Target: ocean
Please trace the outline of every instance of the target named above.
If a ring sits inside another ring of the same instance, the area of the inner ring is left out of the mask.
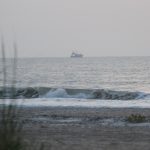
[[[0,98],[1,98],[0,103],[4,103],[3,102],[4,97],[6,102],[12,99],[10,92],[12,84],[13,83],[16,88],[15,95],[15,99],[19,102],[23,100],[20,105],[31,107],[29,106],[50,106],[54,107],[57,106],[62,107],[66,106],[73,107],[135,107],[150,108],[150,57],[101,57],[99,58],[19,58],[17,61],[17,67],[13,66],[13,59],[6,59],[6,68],[7,72],[6,77],[6,95],[1,95]],[[3,64],[1,59],[0,61],[0,94],[2,93],[3,87]],[[17,71],[14,78],[13,70]]]

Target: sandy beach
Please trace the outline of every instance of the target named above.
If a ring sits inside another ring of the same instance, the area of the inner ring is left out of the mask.
[[[24,124],[24,128],[23,129],[26,142],[32,142],[36,147],[40,142],[44,143],[46,150],[92,150],[149,150],[150,146],[150,113],[149,109],[131,108],[84,108],[62,107],[25,107],[21,109],[20,116]],[[141,114],[146,116],[146,122],[142,123],[129,123],[126,121],[126,117],[132,114]]]

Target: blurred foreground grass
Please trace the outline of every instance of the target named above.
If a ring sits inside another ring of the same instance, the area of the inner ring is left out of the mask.
[[[0,94],[4,95],[2,97],[3,105],[0,105],[0,150],[44,150],[44,148],[43,144],[40,144],[40,147],[37,148],[34,144],[31,143],[27,144],[25,142],[23,134],[23,126],[24,126],[19,116],[19,113],[20,109],[18,104],[16,103],[14,95],[16,88],[16,79],[17,61],[17,47],[15,43],[14,46],[14,57],[12,67],[12,71],[13,77],[11,85],[11,91],[9,91],[12,99],[9,104],[6,105],[5,98],[5,97],[7,94],[6,81],[7,83],[7,70],[6,66],[5,47],[4,42],[2,37],[1,42],[2,60],[2,69],[1,74],[3,78],[2,93]]]

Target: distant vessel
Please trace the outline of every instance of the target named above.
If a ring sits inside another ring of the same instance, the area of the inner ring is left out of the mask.
[[[83,56],[83,54],[75,52],[72,52],[71,56],[69,57],[74,58],[82,58]]]

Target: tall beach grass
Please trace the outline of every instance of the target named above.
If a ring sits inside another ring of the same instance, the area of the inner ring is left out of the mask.
[[[3,37],[1,40],[2,64],[2,69],[1,73],[3,80],[2,87],[0,95],[0,97],[4,104],[0,105],[0,150],[32,150],[34,149],[43,150],[44,148],[43,144],[40,144],[41,146],[37,148],[32,144],[27,145],[25,142],[23,134],[23,128],[24,126],[21,119],[20,120],[19,114],[21,109],[19,105],[17,103],[15,99],[16,84],[16,80],[17,74],[16,76],[17,66],[17,46],[18,45],[14,44],[14,55],[12,69],[12,73],[13,77],[10,90],[9,92],[10,98],[13,100],[10,100],[9,104],[6,104],[6,100],[7,90],[6,86],[7,78],[7,72],[5,51],[5,47]]]

